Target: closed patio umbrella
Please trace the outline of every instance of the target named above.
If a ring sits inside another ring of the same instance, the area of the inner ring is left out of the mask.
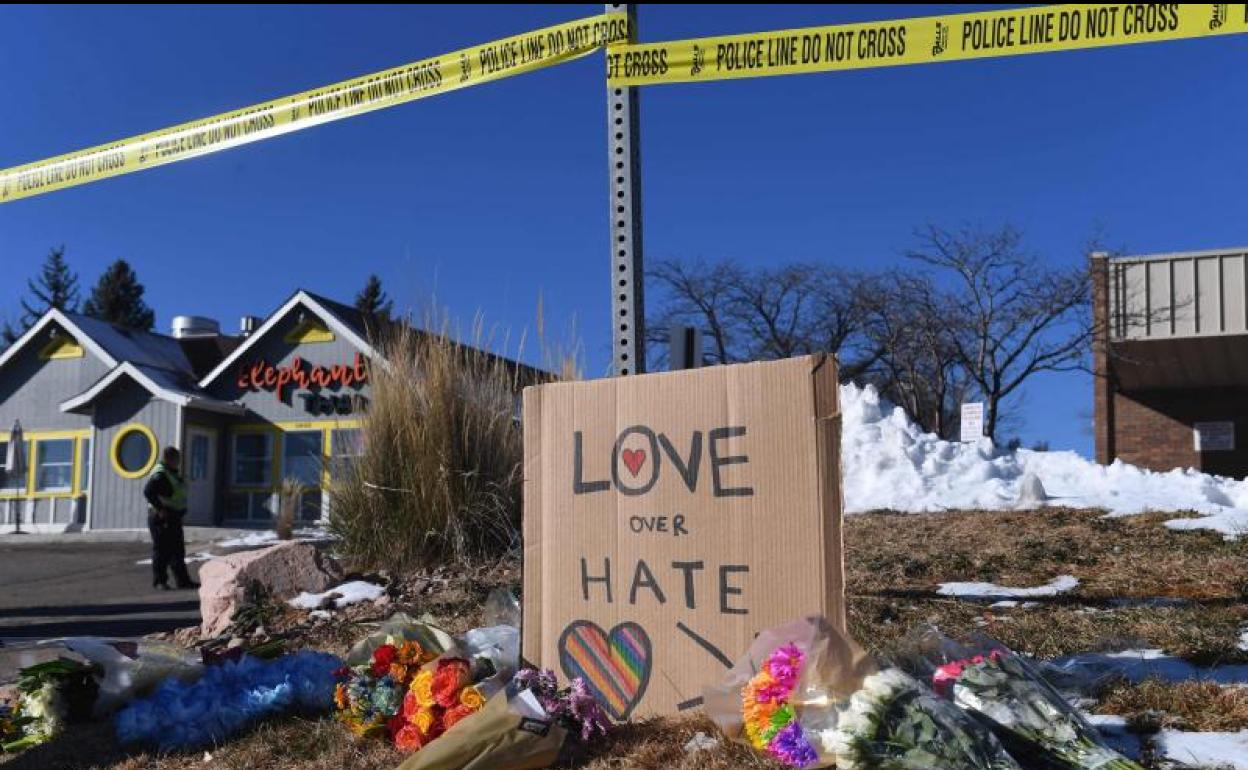
[[[25,445],[23,431],[20,421],[16,421],[10,433],[6,456],[4,460],[5,479],[22,478],[26,471]],[[21,507],[22,503],[19,499],[15,504],[15,533],[21,533]]]

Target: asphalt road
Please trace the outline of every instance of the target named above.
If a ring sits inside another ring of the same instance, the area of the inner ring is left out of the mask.
[[[200,623],[198,593],[192,590],[157,591],[151,587],[151,566],[135,562],[150,558],[150,546],[144,543],[84,543],[0,544],[0,639],[41,639],[66,636],[134,637]],[[193,579],[199,564],[188,564]],[[188,543],[188,555],[199,549]]]

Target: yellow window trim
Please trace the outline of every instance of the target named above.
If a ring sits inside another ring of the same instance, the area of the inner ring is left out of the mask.
[[[30,455],[27,459],[26,486],[21,490],[8,490],[0,491],[0,499],[30,499],[77,498],[86,494],[79,486],[79,478],[82,459],[80,455],[81,439],[92,437],[90,429],[23,432],[23,440],[30,443]],[[38,448],[40,440],[75,439],[73,452],[71,489],[38,492],[34,491],[36,483],[38,463]],[[10,432],[0,432],[0,441],[7,443],[10,439]]]
[[[110,446],[109,459],[114,471],[122,478],[132,480],[141,478],[147,475],[155,465],[160,451],[160,446],[155,435],[147,426],[140,423],[130,423],[121,428],[114,436]],[[150,443],[152,450],[148,460],[142,468],[136,471],[128,471],[119,463],[118,454],[122,440],[128,435],[135,432],[139,432],[146,436]]]
[[[39,358],[43,360],[55,360],[80,358],[85,355],[84,348],[71,337],[55,337],[39,351]]]
[[[299,323],[289,332],[284,336],[284,341],[288,343],[305,344],[325,343],[334,341],[336,337],[323,322],[315,318],[308,318]]]
[[[230,457],[233,461],[233,435],[264,433],[271,435],[271,475],[272,479],[268,485],[248,486],[229,485],[227,489],[231,492],[274,492],[280,490],[281,480],[278,471],[281,466],[283,445],[283,434],[292,431],[311,431],[316,430],[322,432],[321,456],[322,463],[321,488],[325,490],[329,481],[328,462],[332,445],[332,431],[337,430],[359,429],[362,423],[359,419],[341,420],[295,421],[283,421],[264,423],[247,423],[234,426],[227,430],[231,438]],[[231,477],[233,473],[232,467],[230,471]]]

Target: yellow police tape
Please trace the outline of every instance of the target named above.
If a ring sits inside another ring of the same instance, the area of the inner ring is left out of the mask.
[[[589,54],[605,45],[629,39],[627,14],[609,13],[547,27],[225,113],[0,171],[0,199],[1,203],[183,160],[350,116],[540,69]]]
[[[613,46],[607,53],[609,83],[616,87],[822,72],[997,57],[1171,40],[1248,32],[1248,4],[1069,4],[796,29],[665,42]]]

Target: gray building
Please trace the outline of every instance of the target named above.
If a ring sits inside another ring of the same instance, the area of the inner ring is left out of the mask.
[[[0,458],[5,458],[14,424],[22,426],[24,467],[19,473],[0,472],[0,528],[40,532],[137,528],[147,526],[142,488],[164,445],[180,446],[189,487],[188,525],[265,525],[273,521],[282,479],[297,478],[305,487],[300,518],[316,521],[326,514],[322,492],[332,468],[359,452],[359,416],[370,398],[367,363],[377,355],[369,342],[364,318],[355,309],[300,290],[264,321],[246,318],[238,335],[223,335],[213,320],[182,316],[175,318],[171,335],[123,329],[85,316],[51,310],[0,356]]]

